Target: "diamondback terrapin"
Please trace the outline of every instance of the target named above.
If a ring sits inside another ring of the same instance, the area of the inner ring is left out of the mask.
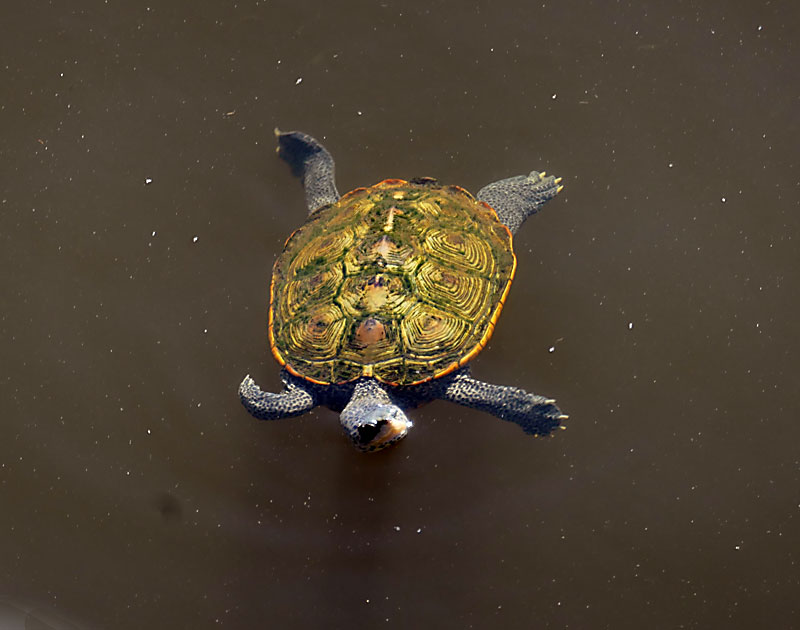
[[[512,387],[489,384],[472,378],[467,363],[487,344],[503,305],[516,269],[511,237],[527,218],[561,190],[560,179],[537,172],[498,181],[480,189],[477,198],[458,186],[444,186],[429,177],[408,181],[392,179],[339,196],[334,179],[334,161],[328,151],[311,136],[298,132],[277,133],[279,153],[304,186],[309,216],[307,222],[290,236],[273,269],[269,315],[269,340],[274,357],[282,366],[283,390],[278,394],[263,392],[248,375],[239,386],[240,399],[252,416],[268,420],[300,415],[321,404],[341,413],[339,419],[358,450],[377,451],[403,438],[412,425],[404,410],[438,398],[481,410],[520,425],[527,434],[548,435],[565,418],[553,400]]]

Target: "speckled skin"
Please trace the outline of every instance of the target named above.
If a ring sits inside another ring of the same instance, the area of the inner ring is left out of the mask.
[[[533,435],[548,435],[566,419],[553,400],[513,387],[489,384],[472,378],[468,366],[423,384],[406,387],[394,387],[366,377],[343,385],[318,385],[282,370],[283,390],[277,394],[262,391],[248,374],[239,387],[240,400],[252,415],[259,419],[270,420],[301,415],[322,404],[339,413],[341,424],[357,448],[363,451],[379,450],[402,439],[413,425],[403,411],[437,399],[442,399],[484,411],[504,420],[516,423],[527,433]],[[291,166],[293,174],[302,179],[309,215],[324,206],[335,203],[339,198],[334,179],[334,162],[329,152],[311,136],[298,132],[281,133],[276,130],[279,155]],[[509,178],[488,185],[479,191],[477,198],[489,204],[513,235],[525,220],[560,191],[559,179],[534,171],[528,175]]]
[[[309,215],[324,206],[336,203],[340,196],[335,184],[335,167],[333,158],[330,154],[320,143],[310,136],[301,132],[294,132],[282,133],[277,128],[275,132],[278,143],[277,151],[279,156],[290,165],[293,175],[301,180],[305,193],[307,206]]]
[[[478,192],[477,198],[491,206],[497,213],[499,220],[508,227],[514,235],[527,218],[538,211],[544,204],[555,196],[560,189],[558,185],[559,179],[533,170],[528,176],[522,175],[509,178],[487,185]]]

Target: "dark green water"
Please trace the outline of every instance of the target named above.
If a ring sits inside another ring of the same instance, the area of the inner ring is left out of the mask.
[[[788,2],[627,4],[596,2],[151,2],[9,3],[0,17],[0,287],[0,628],[177,628],[791,628],[798,622],[800,503],[798,335],[798,9]],[[487,182],[537,168],[561,175],[567,188],[516,236],[519,270],[496,334],[473,366],[477,376],[553,396],[570,416],[569,430],[535,441],[510,424],[442,402],[413,411],[416,428],[400,446],[371,457],[349,446],[333,413],[323,409],[299,419],[259,424],[240,407],[235,388],[247,372],[274,390],[279,377],[266,340],[267,291],[272,261],[305,215],[301,189],[274,155],[272,128],[313,132],[336,156],[340,191],[392,177],[431,176],[476,191]]]

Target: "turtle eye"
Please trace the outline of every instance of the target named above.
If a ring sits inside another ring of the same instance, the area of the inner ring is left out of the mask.
[[[373,423],[362,425],[357,428],[358,440],[359,445],[366,446],[376,438],[381,432],[384,427],[388,424],[388,420],[380,420],[375,423]]]

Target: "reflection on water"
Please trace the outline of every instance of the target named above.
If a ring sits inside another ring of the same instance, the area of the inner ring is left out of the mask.
[[[21,603],[12,599],[6,599],[0,598],[0,629],[5,630],[87,630],[87,626],[67,621],[44,606]]]

